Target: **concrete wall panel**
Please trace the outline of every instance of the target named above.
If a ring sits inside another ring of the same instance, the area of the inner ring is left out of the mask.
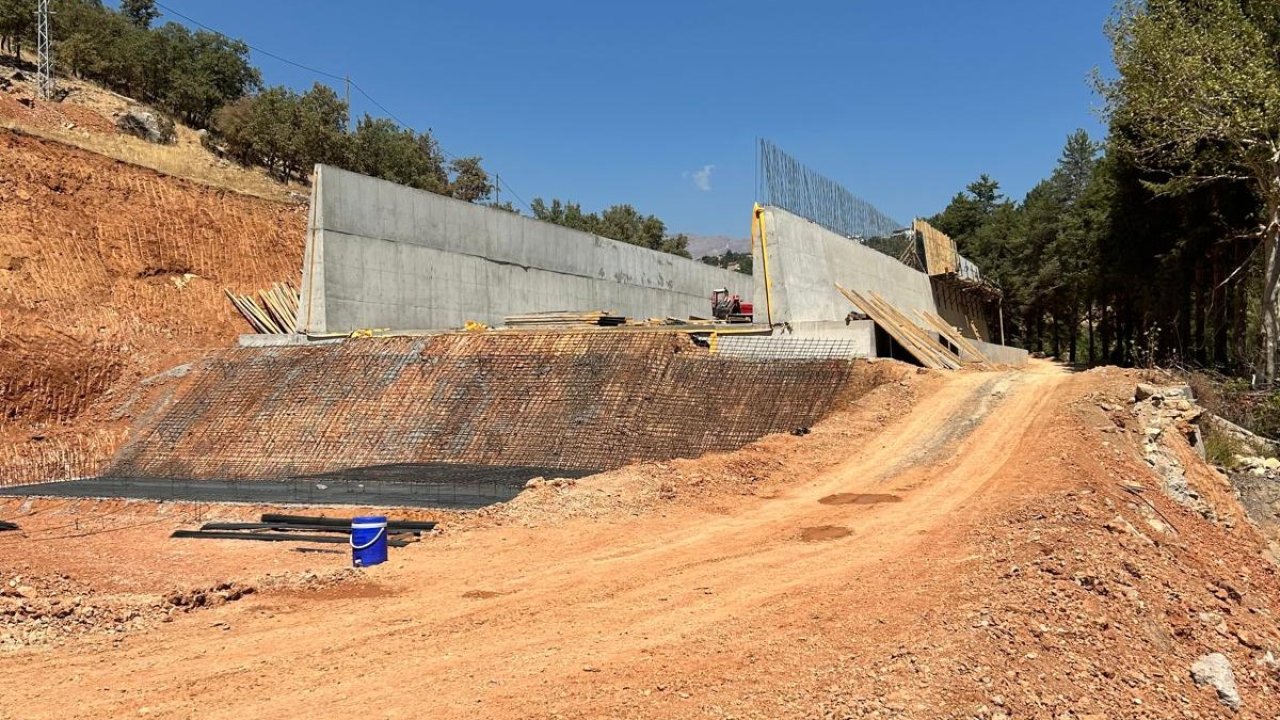
[[[1023,367],[1029,363],[1029,352],[1023,349],[974,340],[970,341],[994,363],[1018,367]]]
[[[907,312],[916,309],[937,311],[932,288],[927,276],[890,257],[828,230],[817,224],[779,208],[767,207],[763,216],[768,247],[767,263],[771,286],[773,324],[786,323],[798,328],[809,323],[825,323],[842,320],[855,307],[834,288],[836,283],[862,292],[876,291],[895,306]],[[765,294],[761,257],[755,257],[756,297],[763,299]],[[763,316],[762,307],[757,310],[757,316]]]
[[[935,287],[929,276],[860,243],[841,236],[813,222],[782,209],[770,206],[763,209],[767,254],[757,243],[753,249],[755,276],[756,318],[765,319],[765,269],[767,264],[772,305],[772,322],[795,336],[811,338],[844,337],[849,330],[842,319],[855,307],[835,289],[835,283],[863,293],[875,291],[913,320],[918,309],[937,313],[969,337],[975,328],[984,340],[992,340],[984,304],[975,296],[939,285]],[[989,344],[1004,363],[1015,365],[1025,361],[1024,351]],[[937,333],[918,322],[931,336]]]
[[[329,167],[317,168],[298,329],[313,333],[346,332],[362,328],[422,330],[458,327],[471,320],[500,325],[505,315],[552,310],[609,310],[632,317],[708,315],[710,291],[722,286],[750,300],[752,278],[685,259]]]

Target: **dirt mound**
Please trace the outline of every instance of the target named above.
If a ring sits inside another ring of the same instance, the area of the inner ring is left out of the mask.
[[[224,288],[243,293],[295,275],[301,261],[304,220],[302,209],[220,191],[47,141],[0,130],[0,442],[0,483],[41,479],[50,468],[61,467],[66,474],[92,471],[93,459],[77,457],[81,451],[97,456],[111,451],[127,419],[112,412],[139,380],[200,354],[202,350],[229,345],[245,327],[223,297]]]
[[[176,613],[186,613],[219,606],[238,600],[255,592],[254,586],[232,581],[223,582],[209,587],[170,592],[163,596],[101,595],[67,577],[47,579],[18,576],[8,580],[8,585],[0,588],[0,651],[35,645],[64,642],[71,638],[92,635],[118,636],[162,622],[169,622]]]

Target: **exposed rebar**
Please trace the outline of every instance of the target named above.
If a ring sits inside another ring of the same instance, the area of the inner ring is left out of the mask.
[[[854,195],[841,185],[804,165],[769,141],[761,139],[759,159],[762,182],[762,203],[782,208],[847,237],[863,241],[873,238],[892,236],[904,229],[903,225],[885,214],[866,201]]]

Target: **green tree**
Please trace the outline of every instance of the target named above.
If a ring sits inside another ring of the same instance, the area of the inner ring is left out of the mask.
[[[594,214],[587,214],[583,212],[580,204],[553,199],[549,206],[541,197],[535,197],[530,206],[534,217],[540,220],[587,232],[596,232],[598,219]]]
[[[729,269],[749,275],[753,274],[753,257],[750,252],[740,253],[731,250],[727,250],[719,255],[706,255],[699,258],[700,262],[711,266]]]
[[[252,125],[257,97],[246,97],[235,101],[218,109],[211,121],[210,133],[205,139],[205,144],[215,151],[222,152],[243,165],[261,164],[254,140]]]
[[[1124,3],[1109,28],[1119,77],[1100,85],[1112,124],[1114,146],[1140,168],[1161,173],[1165,180],[1146,183],[1158,193],[1181,194],[1211,183],[1224,181],[1246,183],[1260,203],[1256,233],[1262,248],[1263,282],[1261,305],[1264,373],[1269,380],[1276,377],[1280,332],[1280,68],[1276,39],[1280,37],[1280,16],[1274,4],[1257,0],[1151,0]]]
[[[665,224],[654,215],[643,215],[630,205],[624,204],[611,206],[600,213],[583,213],[580,204],[553,199],[549,205],[541,198],[535,198],[530,205],[534,218],[634,245],[689,258],[688,237],[682,234],[672,236],[667,234]]]
[[[660,249],[665,235],[665,224],[654,215],[643,216],[633,206],[626,204],[610,206],[602,212],[595,232],[608,238],[652,249]]]
[[[299,101],[298,94],[282,86],[277,86],[265,90],[253,98],[247,130],[253,153],[259,163],[287,181],[289,169],[292,163],[296,146],[294,142],[294,127]]]
[[[419,134],[410,129],[403,129],[389,119],[372,117],[366,114],[359,122],[355,131],[348,140],[346,169],[413,187],[442,194],[448,191],[449,181],[441,153],[434,139],[428,134]]]
[[[343,163],[345,129],[348,122],[348,106],[332,88],[317,82],[309,91],[298,97],[293,121],[290,159],[294,166],[290,169],[300,176],[306,176],[316,163]]]
[[[55,17],[60,24],[65,24],[65,34],[57,35],[61,39],[57,47],[59,56],[75,75],[102,83],[108,87],[126,93],[137,92],[142,59],[132,52],[141,32],[118,14],[85,3],[67,3],[67,18]]]
[[[177,23],[167,23],[163,29],[171,41],[172,62],[169,86],[162,100],[167,108],[195,127],[205,127],[217,108],[245,96],[260,86],[260,72],[247,62],[248,46],[243,43],[212,32],[202,31],[191,33]]]
[[[675,255],[686,258],[692,258],[688,248],[689,240],[688,236],[683,233],[665,236],[655,249],[666,253]],[[745,271],[749,274],[750,270]]]
[[[152,22],[161,15],[156,6],[155,0],[120,0],[120,12],[125,16],[136,26],[143,29],[149,28]]]
[[[481,157],[465,157],[454,159],[450,164],[449,169],[453,176],[449,184],[449,194],[453,197],[470,202],[477,202],[488,198],[494,192],[494,185],[490,182],[488,174],[481,165]]]
[[[0,0],[0,51],[9,51],[15,58],[20,56],[22,40],[31,34],[34,23],[34,4],[26,0]]]

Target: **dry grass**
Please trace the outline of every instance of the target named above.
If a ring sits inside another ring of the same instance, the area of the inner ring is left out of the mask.
[[[55,141],[180,178],[265,199],[284,202],[304,202],[310,192],[305,186],[286,186],[253,169],[244,168],[216,158],[201,146],[198,137],[190,129],[179,126],[179,140],[176,146],[156,145],[140,139],[120,134],[112,135],[68,129],[43,127],[8,118],[0,120],[0,127]]]
[[[306,201],[310,190],[305,185],[286,185],[275,180],[260,169],[242,167],[216,156],[204,148],[197,133],[181,124],[177,125],[178,139],[176,145],[158,145],[114,131],[114,117],[139,102],[89,83],[69,78],[59,78],[59,86],[70,91],[63,103],[38,103],[34,109],[18,104],[17,98],[34,96],[33,80],[16,83],[16,91],[0,92],[0,127],[63,143],[95,153],[185,179],[240,193],[271,200],[290,202]]]

